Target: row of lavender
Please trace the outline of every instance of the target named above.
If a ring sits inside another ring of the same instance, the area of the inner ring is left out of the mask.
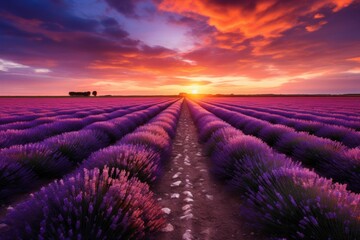
[[[29,124],[31,126],[37,123],[37,121],[46,121],[48,118],[50,122],[54,116],[57,119],[62,119],[71,117],[76,118],[88,116],[91,114],[99,114],[109,112],[116,110],[120,108],[124,108],[132,105],[128,104],[114,106],[110,105],[103,106],[101,109],[91,106],[83,106],[79,108],[76,103],[75,106],[71,108],[62,108],[60,104],[56,104],[56,108],[50,109],[47,111],[32,111],[25,108],[17,109],[17,112],[5,114],[1,112],[0,127],[3,129],[17,127],[13,129],[27,128],[26,124]],[[2,112],[2,107],[0,107],[0,111]]]
[[[0,98],[0,126],[11,123],[31,121],[40,118],[74,114],[80,117],[85,116],[90,112],[95,114],[118,109],[128,106],[132,106],[148,104],[155,104],[169,99],[167,98],[121,98],[121,102],[118,98],[76,99],[72,98],[25,98],[27,99],[19,98]]]
[[[304,132],[297,132],[293,129],[282,125],[275,125],[268,122],[217,106],[203,102],[198,103],[206,109],[246,134],[256,136],[278,151],[297,161],[301,162],[306,167],[313,168],[316,172],[325,177],[330,178],[339,183],[346,183],[349,189],[355,192],[360,192],[360,148],[349,149],[340,143],[327,139],[314,136]]]
[[[316,112],[312,114],[300,114],[289,111],[283,111],[265,108],[257,108],[246,106],[241,106],[225,103],[227,102],[218,102],[215,100],[208,102],[232,110],[237,111],[241,113],[259,118],[273,123],[277,123],[293,127],[300,131],[305,131],[321,137],[326,137],[335,140],[342,140],[345,134],[354,135],[344,140],[345,143],[351,146],[355,145],[350,142],[353,140],[359,145],[359,132],[355,132],[360,130],[360,118],[355,121],[353,120],[349,120],[317,116]]]
[[[239,105],[249,107],[254,107],[269,108],[275,110],[281,110],[289,112],[308,114],[312,115],[312,114],[316,113],[316,115],[324,117],[330,117],[344,119],[352,119],[358,122],[360,115],[360,97],[244,97],[237,97],[235,98],[216,98],[216,101],[225,102],[235,105]]]
[[[56,117],[59,119],[65,118],[68,116],[78,117],[82,117],[86,116],[90,114],[97,114],[104,113],[110,111],[116,110],[120,106],[107,106],[101,109],[96,109],[92,107],[84,107],[79,110],[79,108],[72,108],[64,109],[60,107],[55,108],[47,111],[42,111],[35,113],[26,109],[18,110],[16,114],[12,113],[6,114],[2,113],[2,117],[0,121],[0,125],[3,129],[3,127],[13,127],[9,124],[19,123],[17,124],[24,123],[34,121],[34,125],[36,122],[36,120],[40,121],[46,118]]]
[[[55,110],[50,113],[34,114],[30,115],[26,112],[21,112],[21,116],[13,117],[15,116],[8,117],[7,120],[8,122],[0,125],[0,131],[3,131],[11,129],[15,129],[19,130],[31,128],[37,126],[41,124],[52,123],[59,120],[73,118],[84,118],[90,116],[96,116],[102,114],[108,114],[111,112],[121,109],[126,109],[134,105],[125,105],[123,106],[109,107],[105,107],[101,109],[97,109],[91,108],[79,110]]]
[[[136,111],[141,110],[153,105],[154,104],[141,104],[143,105],[130,107],[124,106],[123,108],[111,109],[111,112],[101,113],[93,115],[91,113],[87,113],[87,115],[82,114],[78,115],[78,113],[67,115],[65,119],[64,116],[56,117],[53,121],[49,123],[45,123],[41,121],[35,120],[28,122],[20,123],[21,128],[25,127],[25,129],[9,129],[0,131],[0,148],[9,147],[13,145],[25,144],[27,143],[40,141],[46,138],[65,132],[80,130],[88,125],[92,127],[97,124],[101,124],[105,123],[109,120],[120,117],[126,114]],[[8,127],[8,124],[5,124],[4,127]],[[14,123],[15,127],[19,125]]]
[[[149,105],[167,101],[170,98],[153,98],[149,99],[139,98],[124,98],[120,103],[118,98],[111,101],[104,99],[94,102],[79,103],[78,99],[72,101],[71,107],[62,104],[64,100],[62,99],[52,104],[47,102],[49,99],[42,100],[49,105],[49,109],[45,110],[41,108],[40,110],[38,106],[44,106],[39,102],[43,99],[38,99],[34,102],[26,102],[22,101],[22,107],[17,107],[10,103],[10,105],[14,110],[10,113],[4,114],[4,105],[0,105],[0,128],[9,128],[20,129],[13,127],[27,128],[26,124],[33,125],[38,121],[46,121],[48,118],[50,122],[54,116],[56,119],[75,118],[79,118],[86,117],[91,115],[108,113],[120,109],[125,109],[140,105]],[[32,109],[30,104],[36,105],[36,108]],[[0,104],[2,103],[3,99],[0,99]]]
[[[150,107],[147,105],[141,105],[128,111],[121,110],[117,111],[116,117],[111,118],[107,121],[96,122],[87,126],[83,126],[83,130],[68,132],[45,139],[40,142],[14,146],[0,150],[0,204],[5,204],[10,202],[17,195],[31,191],[42,183],[64,175],[73,169],[93,152],[110,145],[122,138],[125,134],[129,133],[142,124],[143,124],[170,105],[174,100],[158,104]]]
[[[147,239],[155,232],[164,226],[165,221],[161,210],[154,198],[149,186],[159,177],[163,166],[170,155],[172,143],[171,137],[174,137],[182,103],[182,100],[176,102],[145,124],[125,136],[113,145],[94,153],[82,163],[76,171],[60,180],[54,182],[38,191],[29,199],[9,210],[7,215],[3,221],[8,227],[0,235],[4,239]]]
[[[246,135],[206,110],[194,102],[188,101],[191,114],[199,132],[199,138],[205,145],[212,162],[212,172],[242,198],[242,203],[240,212],[250,226],[273,239],[358,239],[360,235],[360,211],[358,207],[360,203],[360,196],[346,190],[345,185],[335,184],[328,180],[321,177],[312,171],[305,168],[283,155],[277,153],[256,137]]]
[[[257,106],[258,107],[250,106],[241,106],[249,109],[256,110],[280,115],[285,116],[291,118],[306,120],[314,121],[318,121],[329,124],[336,125],[345,126],[356,129],[359,129],[359,123],[360,117],[355,115],[350,111],[345,115],[341,115],[330,112],[325,113],[321,112],[317,109],[311,112],[296,108],[296,109],[274,108],[268,108]],[[225,103],[232,106],[240,106],[237,104]],[[301,106],[301,104],[298,105]]]

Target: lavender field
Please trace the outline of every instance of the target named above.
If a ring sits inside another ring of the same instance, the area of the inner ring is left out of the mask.
[[[94,98],[0,98],[0,239],[239,239],[360,239],[360,97],[192,97]]]

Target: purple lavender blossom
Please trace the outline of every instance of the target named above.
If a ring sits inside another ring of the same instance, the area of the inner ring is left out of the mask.
[[[33,143],[35,144],[17,145],[13,146],[7,149],[3,149],[0,153],[0,157],[2,162],[12,162],[20,164],[24,169],[28,169],[36,174],[40,178],[52,178],[61,176],[67,172],[71,169],[72,165],[68,158],[64,156],[61,152],[47,144],[39,143]]]
[[[240,131],[230,126],[222,128],[221,128],[214,131],[211,136],[208,140],[205,145],[206,152],[211,156],[214,152],[217,152],[222,151],[223,148],[227,145],[228,141],[232,138],[238,137],[243,135],[244,134]]]
[[[199,130],[199,140],[202,142],[206,142],[210,137],[213,133],[215,131],[219,129],[224,128],[230,126],[230,125],[223,121],[219,120],[215,120],[215,121],[208,122],[206,125],[204,124],[200,121],[198,125],[202,127]]]
[[[274,146],[281,138],[282,140],[283,135],[287,133],[293,132],[294,131],[290,128],[282,125],[270,125],[263,128],[262,128],[258,135],[259,137],[260,138],[264,140],[269,146]]]
[[[163,162],[165,160],[170,156],[171,148],[171,142],[170,137],[165,137],[161,135],[150,133],[152,132],[135,132],[125,136],[118,144],[128,144],[143,145],[152,149],[157,152],[161,154],[161,158]]]
[[[89,130],[101,132],[105,133],[109,138],[111,142],[115,142],[115,141],[123,136],[124,136],[124,132],[114,123],[111,121],[104,121],[102,122],[96,122],[87,126],[85,129],[85,130]]]
[[[236,161],[242,161],[243,158],[250,157],[259,156],[264,156],[271,155],[272,153],[271,149],[265,145],[262,141],[254,137],[248,136],[241,136],[232,138],[228,141],[225,147],[220,151],[214,152],[213,157],[212,155],[213,167],[212,172],[221,179],[227,181],[231,180],[234,176],[234,165]]]
[[[161,120],[160,118],[159,121],[155,122],[152,123],[153,126],[158,126],[164,129],[168,134],[171,138],[174,138],[176,133],[176,125],[172,125],[172,124]]]
[[[79,168],[80,169],[84,168],[91,169],[96,168],[103,169],[106,165],[110,168],[115,168],[127,171],[130,175],[130,177],[135,177],[139,178],[143,182],[152,183],[161,175],[160,155],[153,150],[142,145],[122,144],[124,145],[113,146],[103,149],[92,154]]]
[[[258,179],[259,186],[257,191],[250,191],[246,196],[247,200],[243,207],[242,211],[248,222],[268,236],[279,238],[296,239],[356,239],[360,233],[360,222],[358,218],[360,214],[358,207],[360,203],[360,196],[347,191],[345,185],[334,184],[330,181],[320,177],[313,172],[300,167],[285,168],[287,167],[273,170],[266,173]]]
[[[48,139],[43,143],[60,152],[65,156],[72,162],[76,164],[80,162],[87,157],[93,152],[108,145],[109,141],[107,135],[102,132],[94,130],[80,130],[80,131],[65,133]]]
[[[30,199],[17,205],[9,211],[4,221],[9,227],[8,231],[2,234],[1,239],[70,239],[74,238],[91,239],[146,239],[164,226],[163,214],[147,184],[142,183],[135,178],[129,178],[127,172],[114,169],[105,168],[101,171],[95,168],[89,171],[85,169],[78,173],[63,180],[54,182],[33,195]],[[118,179],[112,179],[112,175],[118,175]]]
[[[250,226],[272,239],[357,239],[360,235],[359,207],[360,199],[359,195],[346,190],[346,185],[335,184],[330,180],[320,177],[314,172],[305,168],[290,159],[276,153],[258,139],[240,134],[236,137],[236,130],[229,127],[216,131],[207,143],[214,151],[210,152],[213,168],[213,172],[244,200],[240,211]],[[274,140],[275,146],[285,152],[293,154],[301,149],[301,154],[314,158],[316,150],[308,152],[307,148],[314,140],[313,136],[280,129],[281,137],[278,141]],[[328,143],[327,151],[338,150],[338,155],[344,156],[332,170],[339,171],[339,165],[348,166],[346,162],[357,161],[360,155],[358,149],[346,151],[345,147],[330,141],[316,138],[321,144]],[[194,119],[198,116],[216,121],[216,117],[210,114],[193,102],[188,101],[191,112]],[[246,120],[238,116],[228,118],[235,125],[246,125]],[[278,131],[269,127],[261,132],[265,140],[270,133]],[[214,112],[223,118],[222,109],[208,106],[206,108]],[[205,128],[200,126],[198,120],[197,129]],[[308,140],[309,144],[301,145]],[[229,131],[229,136],[225,133]]]
[[[136,132],[142,132],[146,133],[147,132],[157,135],[163,136],[164,138],[169,139],[169,135],[162,127],[154,125],[151,123],[152,124],[148,124],[138,127],[136,130]]]
[[[37,181],[37,177],[35,173],[30,169],[23,166],[18,163],[10,161],[5,161],[2,159],[0,159],[0,205],[4,204],[8,204],[14,195],[22,193],[28,191],[29,187]]]

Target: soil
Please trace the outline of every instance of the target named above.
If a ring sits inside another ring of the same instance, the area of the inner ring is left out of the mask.
[[[172,156],[165,170],[164,174],[153,190],[161,206],[163,206],[165,212],[171,210],[167,216],[168,226],[155,238],[159,240],[176,239],[182,239],[186,240],[195,239],[213,240],[226,239],[248,240],[264,239],[247,228],[238,213],[241,202],[237,197],[229,194],[224,186],[211,177],[209,170],[210,164],[208,157],[204,155],[203,147],[198,141],[198,137],[196,128],[192,120],[186,103],[184,103],[180,117],[177,132],[173,144],[173,149]]]

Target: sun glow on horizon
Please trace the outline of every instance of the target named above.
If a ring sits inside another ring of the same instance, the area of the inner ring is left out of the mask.
[[[199,94],[198,89],[192,89],[191,92],[193,94],[198,94],[198,92]]]

